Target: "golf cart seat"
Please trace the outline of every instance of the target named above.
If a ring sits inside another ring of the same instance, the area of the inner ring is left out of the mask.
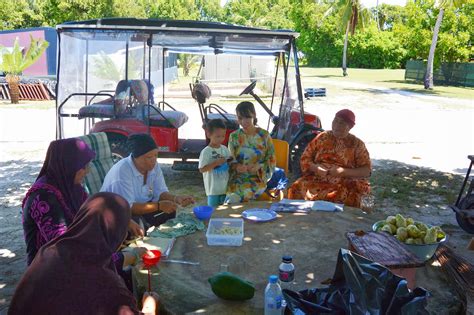
[[[161,110],[159,114],[154,114],[150,115],[150,126],[159,126],[166,127],[170,125],[175,128],[178,128],[188,121],[188,116],[183,112],[171,110]]]
[[[117,85],[115,92],[115,96],[95,103],[84,106],[79,109],[78,117],[79,119],[88,118],[113,118],[121,114],[125,111],[130,100],[130,86],[129,81],[125,80],[120,80]],[[102,94],[100,92],[95,96],[99,96]],[[93,97],[91,101],[95,98]]]
[[[172,106],[166,102],[161,101],[156,104],[151,105],[145,104],[140,104],[134,107],[132,111],[136,111],[135,117],[140,120],[146,121],[149,119],[150,126],[164,127],[171,128],[178,128],[185,124],[188,120],[188,116],[183,112],[178,111]],[[167,107],[168,109],[164,109]]]
[[[152,84],[147,84],[147,82],[143,80],[131,80],[130,85],[132,94],[131,105],[131,115],[144,120],[150,118],[150,126],[157,126],[178,128],[188,121],[188,116],[183,112],[178,111],[173,107],[164,101],[158,102],[157,106],[150,106],[147,104],[154,104],[153,92],[154,88]],[[151,110],[149,118],[145,108],[150,108]],[[134,115],[135,110],[143,116]],[[165,105],[171,109],[169,110],[165,110]]]
[[[79,119],[88,118],[113,118],[115,115],[114,107],[113,104],[107,103],[96,103],[80,108],[78,116]],[[106,101],[109,102],[109,100]]]
[[[207,120],[216,119],[222,119],[224,122],[227,129],[232,129],[234,130],[239,128],[239,125],[236,114],[216,112],[218,113],[206,113],[207,119]],[[206,109],[208,108],[207,106]]]

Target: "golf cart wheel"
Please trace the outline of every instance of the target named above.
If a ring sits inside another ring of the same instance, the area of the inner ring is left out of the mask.
[[[299,140],[299,141],[291,151],[291,161],[290,165],[292,174],[293,174],[294,178],[299,178],[301,175],[301,170],[300,161],[303,154],[307,146],[312,140],[314,137],[314,135],[310,136],[306,136]]]
[[[127,144],[126,138],[121,138],[115,139],[113,138],[109,140],[109,141],[112,154],[112,159],[113,157],[114,164],[120,160],[130,155],[131,151],[131,149]]]
[[[456,212],[456,219],[460,227],[465,231],[471,234],[474,234],[474,218],[467,218]],[[463,198],[460,203],[460,209],[467,210],[470,212],[474,212],[474,193]]]

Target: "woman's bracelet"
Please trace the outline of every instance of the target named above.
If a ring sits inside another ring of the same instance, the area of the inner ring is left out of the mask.
[[[176,198],[177,200],[177,195],[174,195],[173,202],[176,203],[177,203]]]

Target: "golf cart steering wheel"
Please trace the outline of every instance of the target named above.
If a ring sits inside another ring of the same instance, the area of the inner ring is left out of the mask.
[[[239,95],[240,96],[245,95],[243,94],[248,94],[252,92],[256,85],[257,81],[252,81],[252,83],[245,88]]]

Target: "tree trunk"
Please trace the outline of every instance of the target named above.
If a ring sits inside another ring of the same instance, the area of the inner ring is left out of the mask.
[[[441,7],[438,15],[437,18],[433,32],[432,42],[431,45],[427,62],[427,67],[425,76],[424,81],[424,88],[427,89],[433,89],[433,68],[435,51],[440,27],[443,17],[444,13],[444,9],[442,8]]]
[[[19,96],[20,92],[19,89],[19,85],[20,77],[17,75],[11,74],[7,74],[6,78],[9,88],[11,103],[14,104],[18,104],[19,102]]]
[[[343,76],[347,76],[348,75],[347,70],[347,61],[346,63],[347,57],[347,53],[348,39],[350,26],[350,22],[347,23],[347,24],[345,36],[344,42],[343,55],[342,64]]]
[[[377,0],[376,3],[376,21],[379,32],[383,27],[383,26],[380,25],[379,10],[378,4],[379,6],[379,0]]]

